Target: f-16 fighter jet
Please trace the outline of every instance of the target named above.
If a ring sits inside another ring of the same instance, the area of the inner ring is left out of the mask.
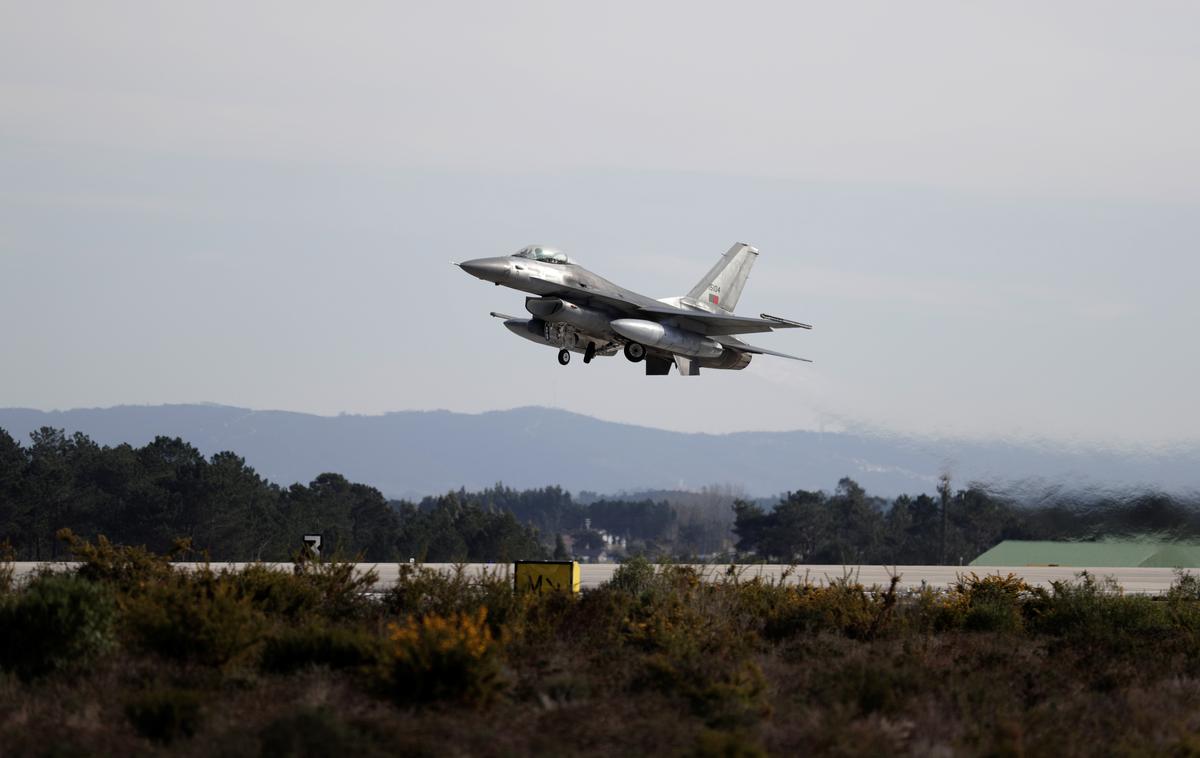
[[[673,363],[681,376],[697,376],[701,368],[741,370],[751,363],[752,356],[762,354],[805,361],[809,360],[747,344],[734,336],[783,328],[812,329],[809,325],[765,314],[755,318],[732,315],[758,253],[754,247],[740,243],[734,245],[686,295],[655,300],[621,287],[585,269],[559,250],[542,246],[528,246],[509,256],[477,259],[455,264],[474,277],[532,294],[524,302],[531,319],[491,312],[513,333],[537,343],[559,348],[558,361],[565,366],[570,362],[572,352],[582,353],[584,363],[622,351],[629,362],[645,362],[646,375],[667,375]]]

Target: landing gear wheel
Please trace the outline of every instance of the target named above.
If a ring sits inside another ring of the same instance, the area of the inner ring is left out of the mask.
[[[558,362],[563,366],[567,365],[570,361],[571,357],[570,352],[566,349],[561,349],[558,354]]]
[[[589,364],[595,356],[596,352],[596,346],[594,342],[589,342],[585,351],[584,357],[583,359],[585,364]]]
[[[646,354],[646,350],[644,346],[635,342],[630,342],[625,344],[624,349],[624,356],[630,361],[635,363],[643,360]]]

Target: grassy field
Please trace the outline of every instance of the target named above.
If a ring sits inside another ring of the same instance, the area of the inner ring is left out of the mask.
[[[367,595],[348,563],[299,563],[291,573],[254,566],[235,572],[176,572],[161,555],[71,539],[80,567],[76,573],[39,576],[17,588],[0,565],[0,754],[21,755],[695,755],[831,754],[997,755],[1200,754],[1200,583],[1184,575],[1165,599],[1126,596],[1092,576],[1042,592],[1009,577],[967,577],[950,592],[900,596],[889,587],[865,588],[850,582],[781,586],[730,574],[724,582],[704,583],[688,568],[625,564],[609,584],[578,596],[515,594],[506,578],[454,576],[412,567],[386,595]]]

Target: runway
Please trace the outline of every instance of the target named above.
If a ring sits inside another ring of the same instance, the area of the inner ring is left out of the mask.
[[[772,582],[786,581],[793,584],[807,580],[818,585],[848,576],[867,587],[888,585],[893,575],[900,576],[899,589],[916,590],[924,587],[944,589],[952,585],[958,577],[973,571],[978,575],[1015,574],[1031,585],[1047,588],[1055,581],[1075,581],[1084,570],[1097,577],[1112,577],[1126,594],[1160,594],[1166,592],[1177,579],[1177,570],[1168,568],[1085,567],[1026,567],[894,566],[784,565],[753,564],[723,565],[704,564],[693,566],[709,581],[727,580],[735,574],[741,581],[759,577]],[[462,571],[473,577],[486,573],[506,578],[511,578],[512,564],[431,564],[418,565],[444,572]],[[390,563],[358,564],[358,572],[374,570],[378,577],[374,587],[375,591],[385,591],[395,584],[404,564]],[[620,564],[581,564],[581,588],[595,588],[610,580]],[[14,566],[17,579],[28,577],[40,567],[62,570],[78,564],[63,563],[16,562]],[[210,565],[217,570],[227,568],[236,570],[251,564],[215,562]],[[264,564],[287,572],[292,569],[292,563],[269,563]],[[174,564],[185,571],[203,564],[181,562]]]

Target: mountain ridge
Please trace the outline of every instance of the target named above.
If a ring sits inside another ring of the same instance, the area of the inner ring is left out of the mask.
[[[531,406],[469,414],[445,410],[395,411],[377,415],[342,414],[327,416],[280,410],[258,410],[215,404],[134,405],[49,411],[17,408],[0,408],[0,426],[21,442],[42,425],[83,432],[100,444],[144,444],[159,435],[184,438],[207,455],[230,449],[270,480],[286,486],[331,470],[376,487],[390,497],[413,497],[465,487],[472,489],[501,482],[518,488],[560,485],[569,490],[605,493],[643,489],[694,489],[711,484],[733,484],[759,496],[800,489],[831,489],[842,476],[850,476],[875,495],[932,492],[938,476],[947,471],[959,485],[979,481],[994,490],[1036,497],[1038,492],[1059,488],[1094,492],[1145,489],[1179,492],[1200,490],[1200,452],[1186,448],[1151,454],[1071,447],[1047,442],[999,442],[891,437],[846,432],[796,431],[679,432],[599,419],[563,409]]]

